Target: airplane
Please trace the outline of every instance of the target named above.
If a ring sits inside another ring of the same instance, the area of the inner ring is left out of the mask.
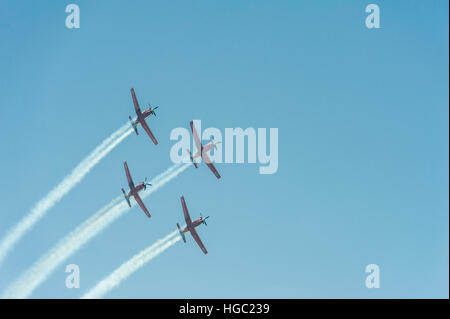
[[[220,143],[221,142],[216,142],[213,140],[209,143],[205,145],[202,145],[200,140],[197,134],[193,121],[191,121],[190,124],[195,144],[198,150],[196,154],[192,156],[192,153],[188,148],[187,151],[190,157],[191,161],[196,168],[198,168],[198,166],[196,162],[195,163],[195,159],[201,156],[203,160],[217,178],[218,179],[222,178],[221,177],[216,168],[215,168],[207,154],[207,152],[213,148],[217,149],[216,145]]]
[[[195,229],[197,227],[202,224],[206,224],[204,225],[207,226],[206,221],[206,219],[210,217],[208,216],[204,218],[202,216],[198,219],[194,221],[191,220],[186,204],[184,198],[184,196],[181,196],[181,202],[184,214],[184,217],[186,222],[186,226],[182,231],[179,224],[177,222],[177,226],[180,234],[184,242],[186,243],[186,239],[185,234],[190,233],[199,246],[205,255],[206,254],[208,253],[205,247],[201,241]]]
[[[130,121],[133,128],[137,135],[139,135],[137,128],[138,125],[140,124],[147,133],[155,145],[159,144],[158,143],[158,142],[148,126],[145,120],[145,119],[151,115],[157,116],[156,115],[155,111],[159,106],[154,107],[150,104],[149,103],[149,108],[143,112],[141,112],[135,93],[134,88],[131,88],[131,92],[135,110],[137,115],[137,117],[135,121],[132,120],[131,116],[129,116]]]
[[[141,183],[136,186],[135,186],[130,174],[130,172],[128,168],[127,162],[125,160],[124,165],[124,166],[129,186],[130,190],[128,194],[127,195],[125,191],[122,187],[122,191],[127,202],[130,208],[131,206],[130,200],[129,198],[133,195],[136,201],[147,216],[149,219],[151,216],[149,212],[142,201],[142,200],[138,194],[141,190],[146,190],[147,185],[152,186],[152,185],[147,182],[147,178]]]

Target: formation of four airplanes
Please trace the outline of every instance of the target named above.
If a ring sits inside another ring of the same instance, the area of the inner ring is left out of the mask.
[[[190,124],[195,144],[198,150],[194,156],[189,149],[187,151],[194,166],[198,169],[198,166],[195,159],[201,156],[202,159],[218,179],[221,177],[209,158],[207,152],[216,147],[217,142],[212,141],[206,145],[202,145],[192,121],[191,120]],[[203,218],[202,216],[196,220],[192,221],[189,214],[183,195],[181,197],[181,202],[186,223],[186,227],[182,230],[177,222],[177,226],[180,234],[184,242],[186,243],[186,239],[185,234],[190,233],[204,253],[207,254],[207,250],[200,239],[195,229],[199,225],[203,224],[207,225],[206,220],[209,216]],[[137,128],[138,125],[141,125],[156,146],[158,142],[144,119],[152,115],[156,115],[155,111],[159,106],[154,107],[150,105],[148,109],[142,112],[139,106],[134,89],[132,87],[131,92],[132,98],[137,117],[135,121],[129,116],[130,121],[133,128],[137,135],[139,135]],[[128,167],[127,162],[124,162],[124,167],[130,190],[127,194],[122,187],[122,191],[129,206],[131,207],[130,197],[134,197],[136,201],[149,219],[151,216],[138,193],[143,190],[145,190],[148,185],[151,186],[146,179],[135,187]]]

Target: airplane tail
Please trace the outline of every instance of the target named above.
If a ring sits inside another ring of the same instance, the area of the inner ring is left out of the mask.
[[[188,155],[189,154],[191,162],[192,162],[196,169],[197,167],[198,169],[198,166],[196,162],[194,160],[191,152],[188,148],[187,151]]]
[[[180,227],[178,223],[177,222],[177,226],[180,234],[184,242],[185,244],[186,242],[185,235],[182,233]]]
[[[131,204],[129,198],[127,197],[125,192],[123,188],[122,187],[122,191],[126,200],[128,205],[129,205],[130,208],[131,206]]]
[[[129,116],[129,118],[131,125],[133,128],[137,136],[138,135],[139,135],[137,128],[136,124],[135,126],[134,124],[131,116]]]

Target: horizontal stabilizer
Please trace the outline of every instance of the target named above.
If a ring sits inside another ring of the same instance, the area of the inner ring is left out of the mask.
[[[183,234],[178,223],[177,222],[177,226],[180,234],[184,242],[185,244],[186,242],[185,235]]]
[[[122,187],[122,191],[124,195],[125,200],[126,200],[129,207],[131,207],[131,204],[129,198],[127,197],[125,192],[123,188]]]
[[[137,136],[138,135],[139,135],[137,128],[137,125],[134,125],[133,121],[130,115],[129,118],[129,119],[131,123],[131,125],[133,128]]]
[[[192,154],[188,148],[187,151],[190,157],[191,162],[192,162],[196,169],[197,167],[198,169],[198,166],[196,162],[194,160]]]

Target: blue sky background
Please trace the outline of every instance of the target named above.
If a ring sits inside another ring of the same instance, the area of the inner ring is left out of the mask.
[[[187,127],[190,119],[201,119],[203,128],[250,127],[279,127],[279,171],[273,175],[258,175],[258,164],[217,164],[223,178],[218,182],[206,167],[190,168],[145,201],[153,216],[150,221],[136,207],[64,263],[77,263],[81,270],[81,289],[66,289],[63,265],[31,296],[37,298],[77,298],[130,257],[175,229],[175,223],[183,221],[179,197],[184,194],[192,216],[210,215],[208,226],[199,228],[199,233],[209,252],[205,257],[192,240],[178,243],[130,277],[106,297],[121,298],[449,298],[449,226],[448,1],[376,1],[381,10],[381,29],[369,30],[364,25],[366,1],[75,1],[81,8],[81,29],[71,31],[65,27],[67,1],[5,1],[0,12],[0,36],[1,196],[0,237],[14,225],[90,151],[125,122],[133,112],[129,89],[134,86],[140,102],[160,104],[158,117],[149,122],[160,143],[156,148],[145,135],[131,135],[115,149],[19,243],[0,269],[0,292],[62,237],[117,195],[126,184],[122,162],[127,160],[135,180],[155,176],[171,165],[169,134],[174,127]],[[365,267],[372,262],[381,267],[381,289],[365,288]]]

